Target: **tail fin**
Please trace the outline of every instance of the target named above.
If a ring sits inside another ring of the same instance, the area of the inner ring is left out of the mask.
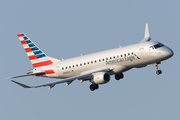
[[[24,33],[22,34],[17,34],[17,35],[19,38],[29,58],[34,68],[36,68],[45,67],[53,64],[53,62],[52,58],[48,57],[36,44],[31,41],[33,40],[30,40]]]
[[[143,42],[150,41],[151,40],[149,32],[148,23],[146,23],[145,30],[144,39],[139,42]]]

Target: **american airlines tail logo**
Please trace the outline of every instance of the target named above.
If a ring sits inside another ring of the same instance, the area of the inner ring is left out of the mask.
[[[106,61],[106,65],[120,63],[120,62],[129,61],[133,61],[135,58],[136,55],[137,59],[141,59],[135,54],[133,55],[122,58],[117,59],[108,61]]]

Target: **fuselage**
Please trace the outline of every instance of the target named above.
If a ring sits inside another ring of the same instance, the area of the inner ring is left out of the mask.
[[[28,37],[23,33],[21,34],[17,34],[22,45],[28,57],[34,68],[33,70],[28,71],[26,75],[23,75],[7,78],[11,79],[28,76],[34,75],[34,76],[54,78],[60,78],[62,79],[51,82],[33,86],[29,86],[18,82],[13,80],[11,81],[25,88],[35,88],[49,86],[49,89],[53,88],[56,84],[65,83],[67,85],[71,84],[74,80],[78,79],[81,82],[89,80],[92,83],[89,87],[91,91],[97,90],[99,87],[99,85],[108,83],[110,80],[110,75],[114,75],[115,79],[118,80],[125,78],[123,72],[124,72],[133,68],[139,68],[144,67],[152,63],[156,70],[156,74],[158,75],[162,74],[162,71],[158,69],[158,64],[165,60],[169,58],[174,54],[172,50],[166,46],[159,42],[152,41],[149,33],[148,25],[146,22],[144,38],[139,43],[131,45],[113,49],[103,51],[86,55],[81,55],[81,56],[68,59],[64,60],[60,60],[49,56],[44,52]]]
[[[103,69],[111,69],[113,70],[109,72],[110,75],[124,72],[132,68],[135,68],[144,67],[147,65],[159,62],[165,60],[169,58],[173,55],[173,51],[169,48],[158,42],[152,41],[147,41],[149,42],[140,43],[127,46],[104,51],[86,55],[81,56],[64,60],[60,61],[50,67],[55,71],[55,74],[50,74],[45,76],[49,77],[62,78],[67,78],[83,74],[88,72],[95,71]]]

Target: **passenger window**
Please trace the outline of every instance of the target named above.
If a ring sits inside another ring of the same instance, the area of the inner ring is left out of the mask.
[[[119,55],[117,55],[117,58],[119,58]]]
[[[78,67],[78,64],[76,64],[76,67]]]
[[[71,66],[68,67],[71,68]]]
[[[74,69],[74,64],[73,67]]]
[[[105,59],[108,60],[108,58]]]
[[[130,53],[127,54],[130,55]]]
[[[123,55],[120,56],[123,57]]]
[[[82,66],[82,64],[79,65]]]
[[[96,64],[96,59],[95,62]]]
[[[113,58],[115,59],[115,55]]]
[[[133,56],[133,51],[132,54]]]
[[[90,63],[88,62],[87,62],[88,64]]]
[[[104,57],[103,60],[104,62]]]
[[[124,57],[126,57],[126,54],[124,54]]]
[[[61,69],[64,70],[64,68]]]
[[[86,63],[83,64],[86,65]]]
[[[112,59],[111,56],[110,59]]]
[[[66,68],[67,70],[67,67]]]
[[[101,62],[101,59],[99,59],[99,62]]]
[[[93,61],[90,62],[93,63]]]

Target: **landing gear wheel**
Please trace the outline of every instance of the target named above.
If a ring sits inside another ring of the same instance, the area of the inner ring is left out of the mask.
[[[91,84],[90,86],[90,90],[93,91],[99,88],[99,85],[97,84]]]
[[[120,80],[120,75],[119,74],[115,74],[115,78],[116,80]]]
[[[161,70],[157,70],[156,73],[158,75],[162,74],[162,71]]]
[[[124,78],[124,77],[123,73],[119,73],[121,74],[115,74],[115,78],[116,80],[120,80],[120,79]]]
[[[122,73],[119,74],[121,79],[125,78],[124,77],[124,74]]]
[[[157,71],[156,72],[157,76],[158,75],[162,74],[162,71],[160,70],[158,70],[158,66],[159,68],[158,64],[160,64],[160,62],[156,64],[155,63],[155,67]]]
[[[93,91],[95,90],[95,87],[92,83],[90,86],[90,90]]]
[[[96,90],[97,88],[98,90],[99,86],[98,84],[94,84]]]

